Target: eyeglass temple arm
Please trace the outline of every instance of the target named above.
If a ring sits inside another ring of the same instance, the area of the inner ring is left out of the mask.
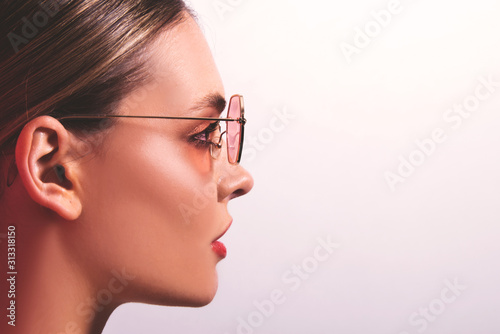
[[[95,119],[118,118],[140,118],[163,119],[168,119],[191,120],[201,120],[224,121],[236,121],[242,124],[246,124],[246,120],[243,116],[239,118],[221,118],[199,117],[187,117],[165,116],[147,116],[125,115],[102,115],[98,114],[94,115],[87,115],[83,114],[79,115],[78,114],[74,115],[69,115],[65,116],[57,117],[58,120],[71,119]]]

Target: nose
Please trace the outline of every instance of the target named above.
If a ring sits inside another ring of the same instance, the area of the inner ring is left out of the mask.
[[[218,198],[218,202],[227,201],[246,194],[253,188],[254,182],[253,178],[250,173],[239,164],[234,165],[230,164],[225,159],[225,167],[220,171],[219,178],[217,184]]]

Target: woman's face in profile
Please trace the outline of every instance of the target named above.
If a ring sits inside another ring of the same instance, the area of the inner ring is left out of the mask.
[[[225,146],[217,159],[211,158],[209,145],[203,143],[203,132],[213,121],[158,119],[127,119],[119,118],[106,136],[95,140],[102,140],[98,152],[74,162],[80,164],[83,209],[80,224],[68,224],[65,242],[72,243],[76,254],[97,284],[107,286],[113,271],[124,272],[132,278],[124,291],[114,301],[123,300],[175,305],[203,306],[214,298],[217,287],[216,265],[224,256],[223,252],[215,250],[212,243],[227,230],[232,221],[227,209],[228,200],[250,191],[253,184],[252,178],[241,166],[228,164]],[[149,50],[151,54],[147,65],[152,77],[151,82],[125,98],[118,109],[119,114],[160,116],[220,117],[220,97],[224,96],[223,85],[204,37],[195,21],[190,17],[179,25],[164,33]]]

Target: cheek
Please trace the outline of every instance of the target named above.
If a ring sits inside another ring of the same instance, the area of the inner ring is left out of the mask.
[[[212,172],[210,156],[195,148],[184,147],[182,143],[175,143],[160,136],[151,135],[142,141],[137,141],[127,146],[127,150],[118,149],[111,143],[107,155],[100,161],[96,161],[98,173],[89,181],[94,189],[86,204],[85,218],[93,228],[84,231],[88,242],[99,256],[103,267],[116,266],[126,266],[130,272],[134,272],[143,285],[159,288],[174,287],[180,291],[186,286],[200,286],[200,281],[213,285],[207,276],[212,277],[216,262],[210,244],[220,227],[220,223],[217,219],[217,191]]]

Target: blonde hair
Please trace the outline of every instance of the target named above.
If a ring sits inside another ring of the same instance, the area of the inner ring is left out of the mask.
[[[10,186],[16,177],[17,168],[13,154],[18,136],[24,126],[31,120],[42,115],[59,116],[90,113],[108,114],[113,112],[114,108],[122,98],[140,85],[147,82],[148,76],[145,69],[146,47],[155,40],[159,33],[180,23],[187,15],[195,16],[182,0],[0,0],[2,9],[0,13],[0,98],[0,199],[5,189],[4,185]],[[62,121],[65,127],[84,139],[94,137],[114,123],[101,120]]]

